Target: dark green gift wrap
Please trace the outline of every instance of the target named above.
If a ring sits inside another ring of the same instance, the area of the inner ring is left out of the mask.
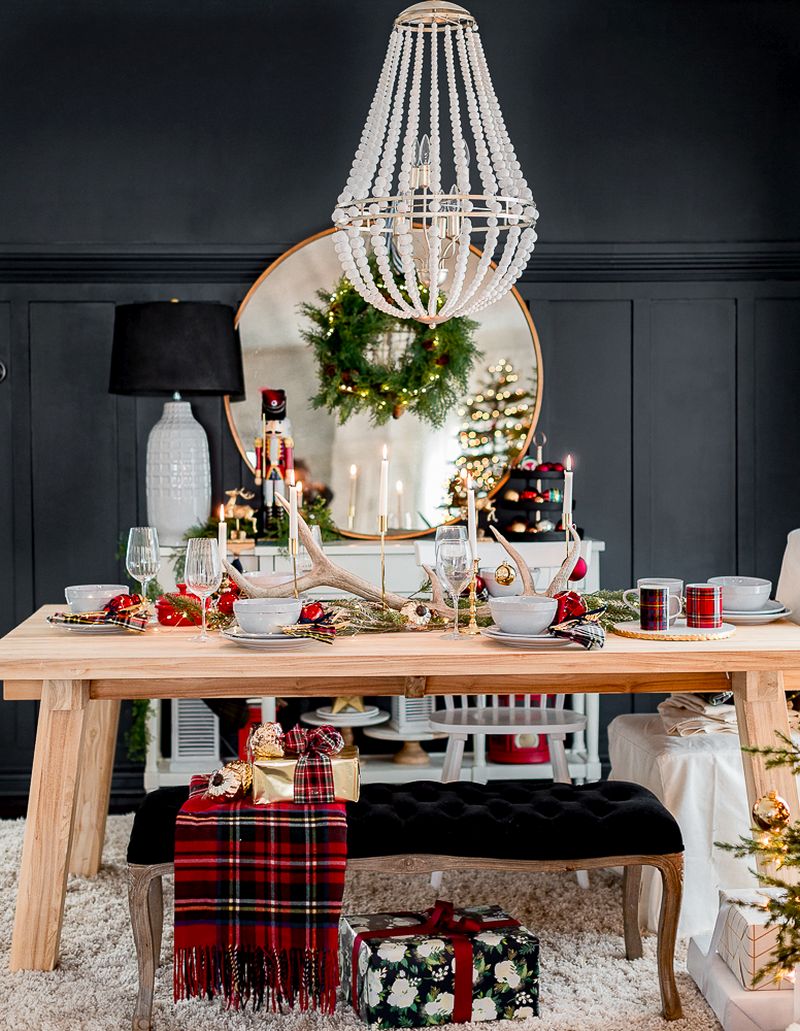
[[[448,902],[437,902],[433,909],[423,913],[391,913],[342,916],[340,927],[342,989],[358,1014],[371,1027],[389,1029],[499,1019],[522,1019],[539,1014],[539,939],[496,905],[455,909]]]

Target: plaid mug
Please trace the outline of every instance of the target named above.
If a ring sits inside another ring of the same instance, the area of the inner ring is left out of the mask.
[[[651,631],[664,631],[668,629],[670,618],[678,615],[681,609],[681,598],[670,593],[669,585],[647,581],[638,584],[641,629]]]
[[[706,583],[699,583],[686,585],[686,618],[688,627],[694,629],[705,629],[718,628],[722,626],[722,589],[721,585]]]

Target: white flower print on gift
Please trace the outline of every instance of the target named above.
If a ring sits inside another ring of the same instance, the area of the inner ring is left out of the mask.
[[[400,1008],[406,1008],[415,1003],[417,996],[417,986],[405,977],[397,977],[387,998],[388,1005]]]
[[[406,942],[393,940],[381,943],[377,950],[377,954],[379,958],[390,963],[398,963],[404,958],[406,950]]]
[[[504,984],[513,989],[518,988],[521,982],[521,978],[513,961],[508,960],[495,964],[494,969],[495,977],[498,984]]]
[[[454,1005],[454,995],[450,993],[442,993],[440,996],[425,1004],[425,1013],[433,1017],[451,1016]]]
[[[495,1000],[489,997],[484,997],[473,1000],[471,1019],[474,1021],[484,1021],[496,1019],[498,1015]]]

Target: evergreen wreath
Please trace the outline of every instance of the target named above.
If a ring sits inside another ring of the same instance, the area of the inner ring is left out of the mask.
[[[450,410],[462,400],[473,364],[481,355],[472,338],[478,323],[464,317],[454,318],[437,326],[429,326],[413,319],[399,320],[376,309],[362,298],[344,276],[331,291],[317,290],[318,305],[303,303],[301,311],[313,325],[302,332],[303,339],[313,347],[318,367],[319,387],[317,394],[310,399],[313,407],[328,409],[343,424],[356,413],[369,412],[373,425],[382,425],[408,411],[435,427],[441,426]],[[391,339],[397,335],[406,338],[403,347],[394,351]],[[423,302],[427,300],[428,289],[421,283],[418,288]],[[405,295],[405,286],[398,281],[398,289]],[[376,278],[379,288],[384,287],[379,274]],[[437,303],[440,309],[445,299],[441,295]]]

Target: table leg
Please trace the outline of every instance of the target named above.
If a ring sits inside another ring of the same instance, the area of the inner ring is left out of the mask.
[[[27,969],[52,970],[57,963],[76,799],[80,760],[89,692],[88,681],[43,681],[19,882],[10,964],[11,971]]]
[[[740,740],[743,747],[754,746],[780,746],[779,733],[790,737],[783,672],[742,672],[731,674]],[[766,770],[765,758],[743,751],[742,756],[749,810],[755,801],[770,790],[775,790],[788,804],[794,820],[800,818],[800,803],[796,780],[787,767],[782,767]],[[763,868],[759,859],[759,869]]]
[[[108,810],[121,702],[114,699],[95,700],[88,702],[81,756],[73,837],[69,865],[69,873],[93,878],[100,869]]]

